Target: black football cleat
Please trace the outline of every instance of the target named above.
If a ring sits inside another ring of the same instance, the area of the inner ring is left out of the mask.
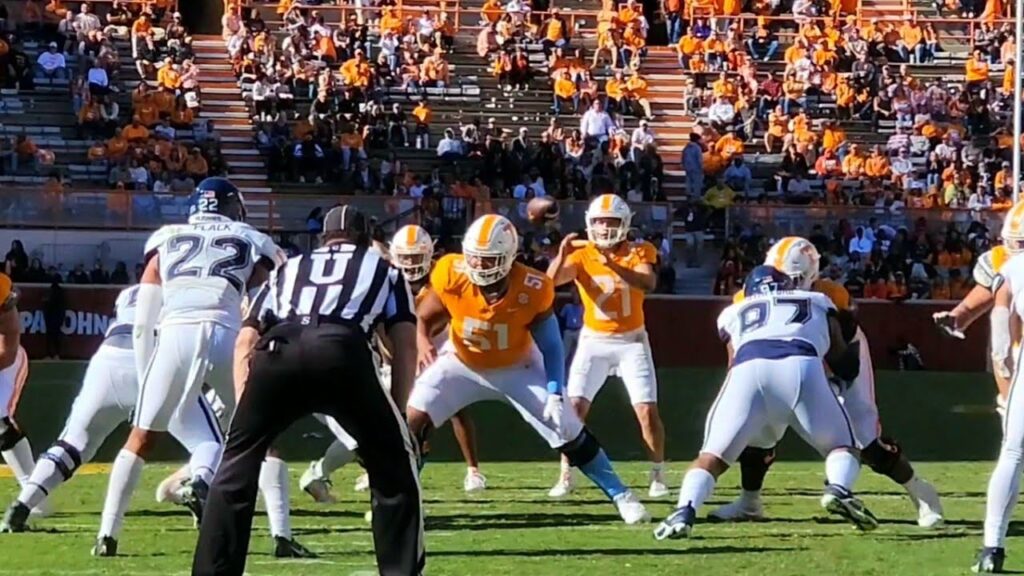
[[[91,552],[92,555],[96,557],[112,557],[117,556],[118,541],[110,536],[102,536],[98,538],[96,543]]]
[[[977,573],[1004,573],[1003,567],[1005,560],[1005,549],[996,547],[983,547],[978,554],[976,562],[972,567],[972,572]]]
[[[18,533],[27,531],[27,523],[31,510],[19,501],[15,501],[8,508],[0,525],[0,532],[7,533]]]
[[[663,521],[659,525],[654,531],[654,536],[656,540],[677,539],[684,539],[689,537],[696,522],[696,511],[692,506],[688,505],[677,509]]]
[[[830,513],[846,519],[859,530],[866,531],[875,530],[878,526],[878,520],[863,503],[848,490],[839,485],[831,484],[826,484],[823,496],[821,500],[821,506]]]
[[[274,547],[273,556],[276,558],[308,558],[306,559],[318,558],[318,555],[309,550],[294,539],[277,536],[273,538],[274,542]]]
[[[187,508],[192,513],[196,527],[200,526],[202,519],[203,510],[205,506],[209,491],[209,487],[205,481],[199,478],[195,478],[185,483],[178,493],[183,506]]]

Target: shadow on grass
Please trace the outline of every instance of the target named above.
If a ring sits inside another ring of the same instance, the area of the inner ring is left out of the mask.
[[[677,547],[668,544],[664,547],[638,548],[600,548],[588,549],[574,548],[552,549],[511,549],[489,550],[446,550],[430,551],[430,557],[550,557],[573,556],[665,556],[715,554],[754,554],[770,552],[791,552],[805,549],[800,547],[758,547],[734,546]]]

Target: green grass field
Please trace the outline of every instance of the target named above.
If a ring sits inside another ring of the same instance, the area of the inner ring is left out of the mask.
[[[693,540],[664,543],[653,540],[651,526],[629,527],[622,525],[610,504],[589,486],[565,501],[550,502],[545,495],[558,468],[554,463],[486,463],[490,488],[479,496],[466,496],[461,489],[462,466],[454,464],[429,464],[423,473],[429,575],[669,575],[710,573],[734,575],[938,575],[967,573],[980,538],[986,484],[992,463],[927,463],[918,469],[938,486],[944,498],[948,521],[942,530],[926,531],[915,526],[910,505],[893,483],[866,470],[856,488],[884,524],[875,533],[863,534],[825,517],[817,505],[822,483],[822,466],[817,463],[779,463],[766,482],[767,522],[740,524],[699,524]],[[107,478],[100,470],[76,477],[55,496],[56,516],[36,522],[36,532],[0,536],[0,575],[167,575],[188,573],[196,533],[185,510],[154,503],[154,486],[173,466],[149,466],[133,502],[120,543],[121,558],[99,559],[90,557]],[[295,533],[302,542],[322,556],[319,560],[283,561],[270,557],[265,517],[257,517],[247,572],[253,575],[345,574],[374,574],[371,534],[363,519],[368,497],[350,490],[359,467],[345,468],[336,475],[335,490],[342,502],[328,507],[316,505],[294,486],[302,467],[294,464],[292,496]],[[737,494],[738,474],[727,473],[710,505],[720,504]],[[619,466],[627,482],[638,488],[646,479],[646,467],[638,462]],[[1024,537],[1011,538],[1008,568],[1024,569]],[[0,477],[0,495],[6,503],[16,494],[13,479]],[[660,520],[671,510],[671,500],[649,503],[653,515]],[[671,480],[675,490],[685,465],[671,464]]]

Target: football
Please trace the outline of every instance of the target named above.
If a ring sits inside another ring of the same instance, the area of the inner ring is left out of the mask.
[[[527,218],[530,223],[536,224],[555,219],[558,215],[559,211],[559,206],[557,201],[547,197],[532,198],[527,205]]]

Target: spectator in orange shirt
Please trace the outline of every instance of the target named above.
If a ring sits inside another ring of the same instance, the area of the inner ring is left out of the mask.
[[[557,72],[555,76],[553,88],[554,90],[552,110],[556,116],[561,113],[561,101],[571,100],[573,105],[572,113],[576,115],[579,111],[579,104],[580,96],[575,83],[569,77],[569,73],[565,68]]]
[[[768,114],[768,126],[765,132],[764,141],[766,153],[773,153],[777,149],[782,146],[788,130],[789,118],[783,111],[781,106],[776,106],[773,111]]]
[[[333,65],[338,59],[336,48],[333,39],[328,35],[315,30],[314,34],[312,54],[319,60],[329,66]]]
[[[124,139],[131,143],[141,143],[147,141],[150,135],[150,131],[146,126],[142,124],[138,115],[135,115],[131,123],[122,130],[122,135]]]
[[[680,68],[685,70],[690,69],[689,62],[695,55],[703,53],[703,41],[695,36],[692,27],[688,29],[686,34],[682,36],[676,45],[677,58]]]
[[[429,107],[426,99],[421,99],[413,110],[412,115],[416,118],[415,139],[417,149],[426,149],[430,147],[430,131],[429,127],[431,119],[432,112]]]
[[[623,72],[620,70],[615,72],[613,77],[608,79],[605,85],[606,109],[608,112],[624,114],[627,112],[625,93],[626,83]]]
[[[132,57],[138,59],[140,51],[140,44],[144,43],[151,53],[156,49],[154,41],[153,26],[148,13],[143,12],[133,24],[131,28],[132,50],[133,48]]]
[[[642,30],[639,20],[635,20],[628,24],[622,36],[621,61],[634,68],[638,68],[639,61],[645,51],[646,43],[646,39]]]
[[[892,174],[890,163],[888,159],[882,151],[881,146],[877,145],[873,147],[870,157],[865,161],[865,172],[868,177],[879,179],[888,179]]]
[[[162,67],[158,70],[157,77],[157,85],[164,90],[175,94],[180,87],[181,82],[181,78],[176,66],[171,57],[166,57]]]
[[[979,90],[989,79],[989,65],[987,59],[980,49],[975,49],[971,58],[967,60],[965,66],[966,82],[968,90]]]
[[[433,54],[425,58],[421,66],[421,80],[423,85],[429,87],[445,88],[450,82],[450,69],[448,63],[444,58],[442,49],[439,47],[434,49]],[[516,66],[515,57],[513,60],[513,69]]]
[[[630,78],[627,80],[625,88],[625,95],[630,108],[634,108],[638,107],[642,113],[641,119],[652,120],[653,116],[650,103],[647,97],[648,83],[637,71],[634,71]]]
[[[206,177],[209,172],[209,167],[206,159],[202,156],[200,148],[193,147],[185,162],[184,168],[187,175],[197,182]]]
[[[847,179],[856,180],[862,177],[865,173],[867,159],[860,149],[858,143],[852,143],[849,152],[843,159],[842,164],[842,172]]]
[[[541,42],[545,55],[549,56],[554,48],[566,46],[570,39],[570,30],[568,24],[557,8],[552,8],[550,17],[542,24],[541,29],[544,35]]]
[[[481,9],[482,23],[493,24],[497,23],[501,18],[504,12],[501,2],[498,0],[486,0]],[[382,28],[384,21],[382,16]]]
[[[898,47],[904,62],[923,63],[927,61],[927,48],[924,39],[924,29],[918,24],[916,13],[911,19],[903,24],[900,29],[900,40]]]
[[[340,71],[345,87],[354,95],[358,95],[362,96],[371,84],[372,75],[372,71],[368,62],[365,57],[363,50],[357,49],[354,57],[344,62],[341,67]]]

